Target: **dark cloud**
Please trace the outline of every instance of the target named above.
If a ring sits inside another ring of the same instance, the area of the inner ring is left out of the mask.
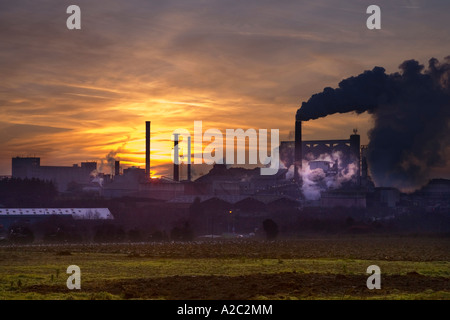
[[[400,65],[401,73],[386,74],[384,68],[376,67],[355,77],[351,77],[340,82],[338,89],[325,88],[323,92],[313,95],[308,101],[304,102],[297,112],[297,120],[306,121],[337,113],[354,112],[358,113],[369,112],[374,117],[374,126],[369,132],[368,159],[371,172],[374,180],[378,186],[393,186],[405,189],[420,188],[430,177],[431,170],[436,167],[442,167],[447,165],[448,148],[450,141],[450,57],[446,57],[446,62],[441,63],[435,58],[431,59],[427,70],[415,60],[407,60]]]
[[[54,162],[69,161],[70,157],[100,158],[119,145],[113,145],[128,130],[132,140],[140,141],[140,123],[150,118],[165,133],[176,127],[187,127],[194,120],[203,120],[222,127],[276,127],[285,132],[292,130],[292,117],[299,99],[306,99],[311,93],[370,66],[383,63],[386,68],[393,67],[397,55],[414,52],[417,57],[429,56],[450,48],[447,30],[441,27],[449,16],[442,1],[438,11],[418,0],[419,11],[407,11],[388,1],[382,1],[384,29],[376,33],[365,30],[365,7],[371,4],[369,0],[332,1],[204,0],[169,0],[165,1],[133,0],[79,0],[75,2],[67,0],[16,0],[0,2],[0,96],[1,121],[13,124],[28,124],[46,127],[61,126],[72,129],[71,134],[49,133],[45,142],[35,141],[29,130],[14,147],[0,144],[0,159],[6,159],[33,144],[59,151],[47,154]],[[66,27],[66,7],[72,4],[80,5],[82,13],[82,30],[69,32]],[[10,173],[10,160],[0,160],[0,174]],[[142,147],[136,142],[132,147],[139,151]],[[341,126],[329,134],[340,134]],[[103,144],[112,144],[107,150]],[[117,132],[113,139],[111,131]]]

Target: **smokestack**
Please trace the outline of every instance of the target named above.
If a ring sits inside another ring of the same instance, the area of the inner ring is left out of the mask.
[[[394,187],[408,191],[419,188],[427,183],[433,172],[448,165],[449,161],[447,154],[450,138],[449,122],[450,118],[450,57],[446,57],[443,63],[433,58],[429,60],[428,69],[414,60],[405,61],[399,66],[400,72],[386,74],[383,68],[377,67],[341,81],[336,89],[328,87],[321,92],[313,95],[301,107],[297,112],[297,120],[310,120],[338,113],[354,112],[358,114],[366,112],[372,115],[373,127],[368,133],[369,141],[367,152],[367,160],[371,176],[376,186]]]
[[[151,122],[150,121],[146,121],[146,163],[145,170],[146,178],[149,179],[150,177],[150,126]]]
[[[179,152],[178,148],[179,138],[179,134],[175,133],[174,136],[174,156],[173,163],[174,161],[173,174],[173,180],[175,181],[179,181]]]
[[[296,120],[295,125],[295,150],[294,173],[294,177],[297,182],[299,179],[299,175],[298,171],[301,170],[302,166],[302,141],[301,124],[301,120]]]
[[[188,136],[188,147],[187,158],[188,162],[187,167],[187,173],[188,177],[187,178],[189,182],[190,182],[192,178],[191,175],[191,138],[192,137]]]
[[[353,129],[354,134],[350,136],[350,148],[356,160],[357,170],[356,177],[357,175],[357,180],[358,186],[360,183],[361,162],[360,145],[360,136],[361,135],[357,134],[357,129]]]
[[[361,168],[362,173],[361,175],[362,179],[367,179],[368,175],[368,167],[366,157],[363,157],[362,159],[361,166],[362,170]]]
[[[114,175],[116,176],[119,176],[120,174],[120,161],[115,161],[115,171]]]

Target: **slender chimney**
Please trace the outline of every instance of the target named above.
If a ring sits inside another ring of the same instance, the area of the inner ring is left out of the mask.
[[[188,142],[187,159],[188,162],[187,167],[187,178],[189,182],[190,182],[192,178],[191,173],[191,138],[192,137],[188,136]]]
[[[146,121],[146,163],[145,170],[146,178],[149,179],[150,177],[150,126],[151,122],[150,121]]]
[[[294,172],[294,177],[297,182],[299,179],[299,175],[298,171],[302,169],[302,137],[301,126],[301,122],[300,120],[296,120],[295,125],[295,157],[294,165],[295,163]]]
[[[120,174],[120,161],[115,161],[115,171],[114,175],[116,176],[119,176]]]
[[[361,153],[360,148],[361,150],[360,143],[360,136],[358,133],[357,129],[353,129],[353,133],[355,133],[350,136],[350,148],[356,160],[357,170],[356,176],[357,178],[357,182],[358,186],[360,184],[361,170]]]
[[[179,181],[179,149],[178,145],[179,141],[179,134],[175,133],[174,136],[174,156],[173,163],[174,161],[173,174],[173,180],[175,181]]]

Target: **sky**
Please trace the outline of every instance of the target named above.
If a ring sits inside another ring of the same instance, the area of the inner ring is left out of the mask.
[[[171,133],[178,128],[185,128],[193,132],[193,121],[203,120],[203,130],[214,128],[221,130],[242,128],[280,129],[280,140],[292,139],[296,112],[302,103],[325,87],[336,87],[341,80],[377,66],[384,67],[388,73],[396,72],[404,60],[415,59],[426,66],[430,58],[442,59],[450,54],[450,31],[448,24],[449,0],[347,1],[219,0],[95,0],[61,1],[6,0],[0,2],[0,175],[11,175],[11,158],[17,156],[39,156],[43,165],[62,165],[67,166],[84,161],[105,161],[107,154],[114,155],[124,166],[145,166],[145,121],[152,121],[151,163],[153,175],[171,175]],[[303,124],[303,139],[347,139],[354,128],[358,128],[363,145],[368,143],[367,131],[372,127],[371,115],[348,113],[309,121]],[[73,3],[81,7],[81,30],[67,30],[67,7]],[[381,30],[368,30],[366,9],[372,3],[381,7]],[[432,176],[450,178],[450,168],[439,168]],[[102,171],[110,174],[110,168],[99,165]]]

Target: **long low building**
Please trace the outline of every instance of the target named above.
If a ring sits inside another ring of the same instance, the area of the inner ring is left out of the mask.
[[[16,157],[12,159],[12,178],[31,179],[33,178],[43,180],[52,181],[59,192],[64,192],[70,189],[70,184],[89,185],[93,179],[93,174],[97,169],[97,162],[82,162],[80,167],[77,163],[72,166],[41,166],[40,162],[40,158],[34,157]]]
[[[0,208],[0,217],[15,216],[49,216],[53,215],[66,216],[72,216],[73,219],[80,220],[90,220],[113,219],[113,216],[108,208]]]
[[[53,217],[59,217],[70,220],[88,220],[92,221],[105,220],[110,220],[115,219],[108,208],[0,208],[0,229],[6,230],[10,227],[17,224],[33,224],[47,219]]]
[[[349,207],[362,208],[366,208],[366,194],[363,192],[355,190],[354,191],[348,190],[329,190],[331,191],[322,192],[321,194],[320,205],[323,207]]]

